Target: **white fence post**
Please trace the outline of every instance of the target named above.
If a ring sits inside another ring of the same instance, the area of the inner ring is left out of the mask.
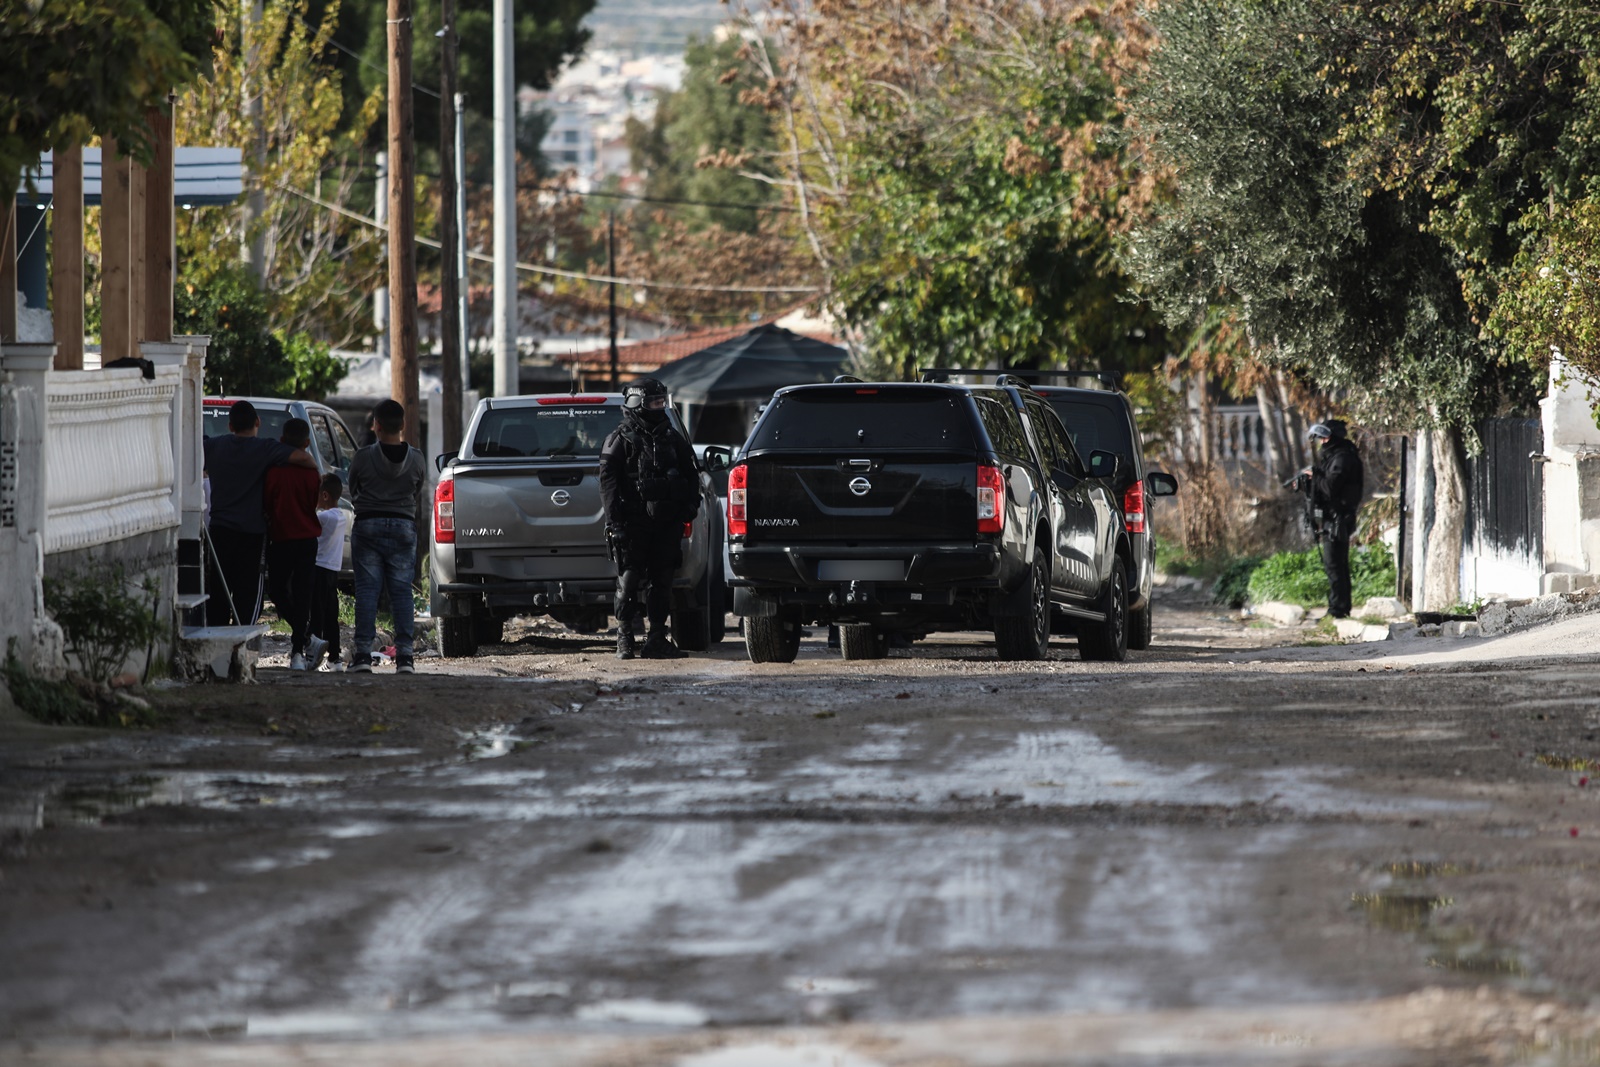
[[[43,561],[48,528],[47,388],[55,353],[55,344],[16,344],[0,347],[0,523],[0,585],[8,594],[0,597],[0,640],[16,639],[18,659],[31,668],[53,674],[62,663],[61,633],[49,620],[43,606]]]

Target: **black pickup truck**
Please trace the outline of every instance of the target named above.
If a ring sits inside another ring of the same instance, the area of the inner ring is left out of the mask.
[[[1106,483],[1117,474],[1118,457],[1101,451],[1081,460],[1058,417],[1025,386],[846,382],[785,388],[768,405],[729,476],[727,531],[735,613],[744,616],[749,657],[756,662],[792,662],[804,624],[838,624],[845,659],[882,658],[894,631],[914,639],[939,630],[992,630],[1000,659],[1037,661],[1047,653],[1052,612],[1071,618],[1085,659],[1122,660],[1126,654],[1131,551],[1119,504]]]

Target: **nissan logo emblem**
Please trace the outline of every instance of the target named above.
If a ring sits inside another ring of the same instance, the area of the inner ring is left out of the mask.
[[[857,496],[865,496],[872,488],[870,481],[864,477],[856,477],[850,482],[848,487],[853,494]]]
[[[551,498],[552,503],[559,507],[564,507],[569,503],[570,495],[566,489],[558,489],[551,494]]]

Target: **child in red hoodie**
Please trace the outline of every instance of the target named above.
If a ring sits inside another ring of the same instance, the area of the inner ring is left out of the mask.
[[[287,466],[268,470],[263,493],[268,523],[267,563],[270,594],[282,618],[291,626],[291,670],[307,670],[306,654],[318,542],[322,527],[316,515],[322,475],[315,469]],[[280,441],[295,448],[309,448],[310,426],[304,419],[290,418],[284,425]]]

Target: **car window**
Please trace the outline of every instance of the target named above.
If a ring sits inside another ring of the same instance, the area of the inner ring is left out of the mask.
[[[1040,400],[1030,395],[1023,399],[1028,412],[1029,420],[1046,463],[1052,467],[1068,473],[1074,473],[1059,445],[1058,439],[1051,434],[1049,412],[1047,406]]]
[[[348,472],[357,447],[348,430],[340,419],[330,419],[335,439],[338,446],[338,457],[336,463],[341,473],[346,476],[345,480],[348,485]]]
[[[958,392],[926,387],[881,388],[868,386],[857,389],[826,388],[788,394],[772,402],[748,443],[748,450],[779,448],[894,448],[971,450],[976,445],[964,397]]]
[[[497,408],[486,411],[475,429],[472,444],[472,454],[477,457],[598,456],[606,438],[621,423],[622,409],[617,406],[583,406],[562,404],[556,406]]]
[[[318,453],[324,465],[330,470],[338,467],[338,456],[327,417],[319,413],[311,413],[309,417],[314,441]]]
[[[1050,397],[1050,404],[1060,418],[1072,443],[1080,456],[1085,456],[1097,449],[1119,454],[1130,465],[1135,458],[1132,437],[1126,416],[1122,412],[1105,405],[1077,400],[1067,397]]]
[[[1021,422],[1012,404],[994,397],[975,395],[974,399],[977,405],[981,420],[997,452],[1012,459],[1023,460],[1031,454]]]
[[[257,404],[257,414],[260,421],[259,438],[276,440],[281,437],[283,426],[290,416],[286,410],[266,408]],[[206,404],[203,409],[203,418],[202,423],[204,436],[209,437],[224,435],[230,432],[228,422],[230,406]]]
[[[1041,404],[1042,414],[1041,420],[1061,457],[1064,468],[1076,477],[1085,477],[1086,469],[1059,417],[1048,405]]]

